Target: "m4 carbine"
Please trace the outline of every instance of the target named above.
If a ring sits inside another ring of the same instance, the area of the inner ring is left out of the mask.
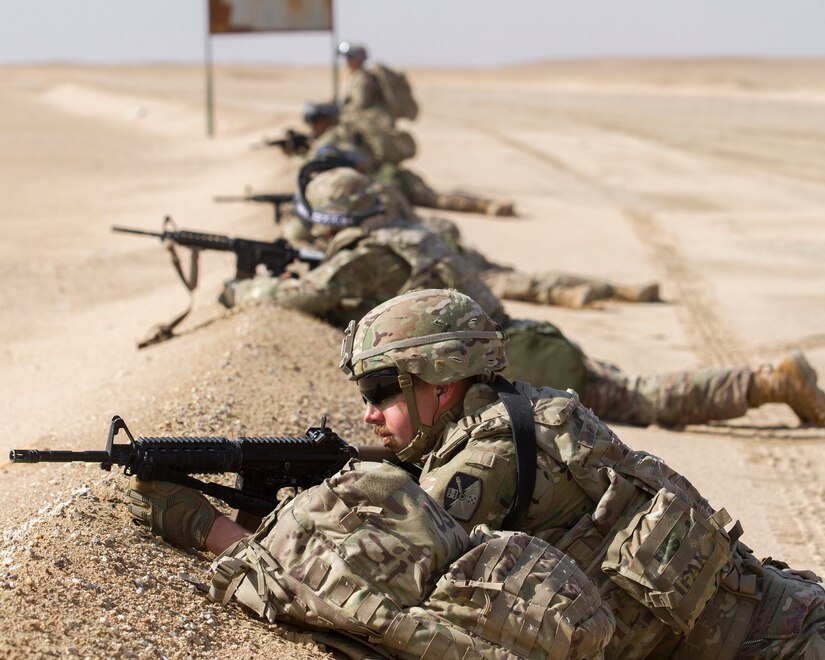
[[[391,450],[382,447],[358,446],[349,445],[326,426],[326,417],[322,417],[320,426],[309,428],[303,437],[243,437],[233,440],[222,437],[133,437],[122,418],[116,414],[111,420],[106,447],[101,451],[77,451],[22,449],[11,449],[9,457],[12,463],[65,462],[79,461],[100,463],[101,469],[110,470],[114,464],[123,467],[125,475],[134,475],[143,481],[158,480],[168,481],[193,488],[223,501],[240,512],[238,520],[240,524],[257,526],[257,521],[276,507],[278,490],[285,487],[306,488],[318,484],[341,469],[351,459],[374,460],[396,460]],[[237,476],[235,488],[193,478],[191,474],[217,474],[234,472]],[[129,443],[115,444],[115,438],[121,430],[125,432]]]
[[[112,226],[112,231],[157,237],[164,241],[196,250],[216,250],[236,253],[236,279],[246,279],[254,277],[258,264],[264,265],[271,275],[276,276],[283,274],[289,264],[295,261],[307,262],[312,269],[322,261],[323,253],[317,250],[301,249],[291,246],[286,240],[281,238],[268,242],[188,230],[167,229],[167,226],[175,226],[167,215],[161,232],[156,232],[119,226]]]
[[[283,204],[290,204],[294,202],[294,195],[287,193],[261,193],[253,194],[249,194],[233,196],[233,195],[216,196],[213,198],[215,202],[243,202],[266,203],[272,204],[274,209],[274,220],[276,224],[280,223],[282,216],[281,208]]]
[[[310,136],[288,128],[283,138],[275,139],[262,138],[259,142],[251,144],[250,148],[254,150],[269,147],[280,147],[286,156],[298,155],[303,155],[307,153],[310,147]]]
[[[282,238],[268,242],[186,230],[178,230],[171,218],[167,215],[160,232],[116,226],[111,227],[113,231],[133,234],[153,236],[161,239],[168,248],[174,269],[189,294],[189,304],[186,310],[170,321],[153,326],[145,338],[138,342],[139,349],[173,338],[173,329],[190,313],[193,303],[193,292],[198,285],[199,257],[201,250],[214,250],[232,252],[236,255],[236,268],[235,279],[248,279],[254,277],[258,264],[263,265],[273,277],[283,275],[290,264],[296,261],[308,263],[310,268],[316,267],[323,259],[323,253],[315,250],[295,248]],[[174,245],[186,246],[191,249],[189,275],[185,274]]]

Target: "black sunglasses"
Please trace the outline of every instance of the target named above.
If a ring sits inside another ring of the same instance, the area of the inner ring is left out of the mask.
[[[401,393],[402,389],[398,381],[398,369],[390,368],[368,374],[358,379],[357,383],[361,393],[364,403],[378,407],[389,399],[396,396]]]

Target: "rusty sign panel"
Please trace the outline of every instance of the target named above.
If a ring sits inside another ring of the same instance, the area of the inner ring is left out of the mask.
[[[332,13],[332,0],[209,0],[210,34],[217,34],[247,32],[297,31],[328,31],[332,29],[333,22]]]

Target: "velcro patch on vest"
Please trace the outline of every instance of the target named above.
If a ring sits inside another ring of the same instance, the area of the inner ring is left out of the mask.
[[[472,519],[480,504],[482,496],[482,488],[483,484],[480,478],[457,471],[450,479],[447,485],[444,496],[444,507],[453,518],[462,521],[468,521]]]

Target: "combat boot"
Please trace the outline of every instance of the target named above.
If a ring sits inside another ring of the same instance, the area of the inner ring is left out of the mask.
[[[493,201],[463,193],[456,192],[452,193],[441,193],[436,196],[434,206],[439,209],[499,216],[510,215],[514,214],[513,203],[507,202]]]
[[[581,308],[586,306],[599,299],[596,290],[591,286],[587,284],[581,284],[573,286],[556,286],[542,292],[544,295],[539,297],[539,302],[570,308]]]
[[[764,366],[752,374],[748,390],[748,403],[750,407],[756,407],[766,403],[784,403],[790,406],[803,423],[809,423],[825,427],[825,393],[817,387],[817,374],[800,351],[794,351],[775,365]]]
[[[613,292],[614,296],[617,300],[629,302],[646,303],[661,302],[658,283],[650,283],[648,284],[633,286],[629,286],[613,285]]]
[[[492,216],[505,217],[505,216],[510,217],[515,215],[514,203],[509,201],[497,200],[489,200],[486,204],[485,214]]]

